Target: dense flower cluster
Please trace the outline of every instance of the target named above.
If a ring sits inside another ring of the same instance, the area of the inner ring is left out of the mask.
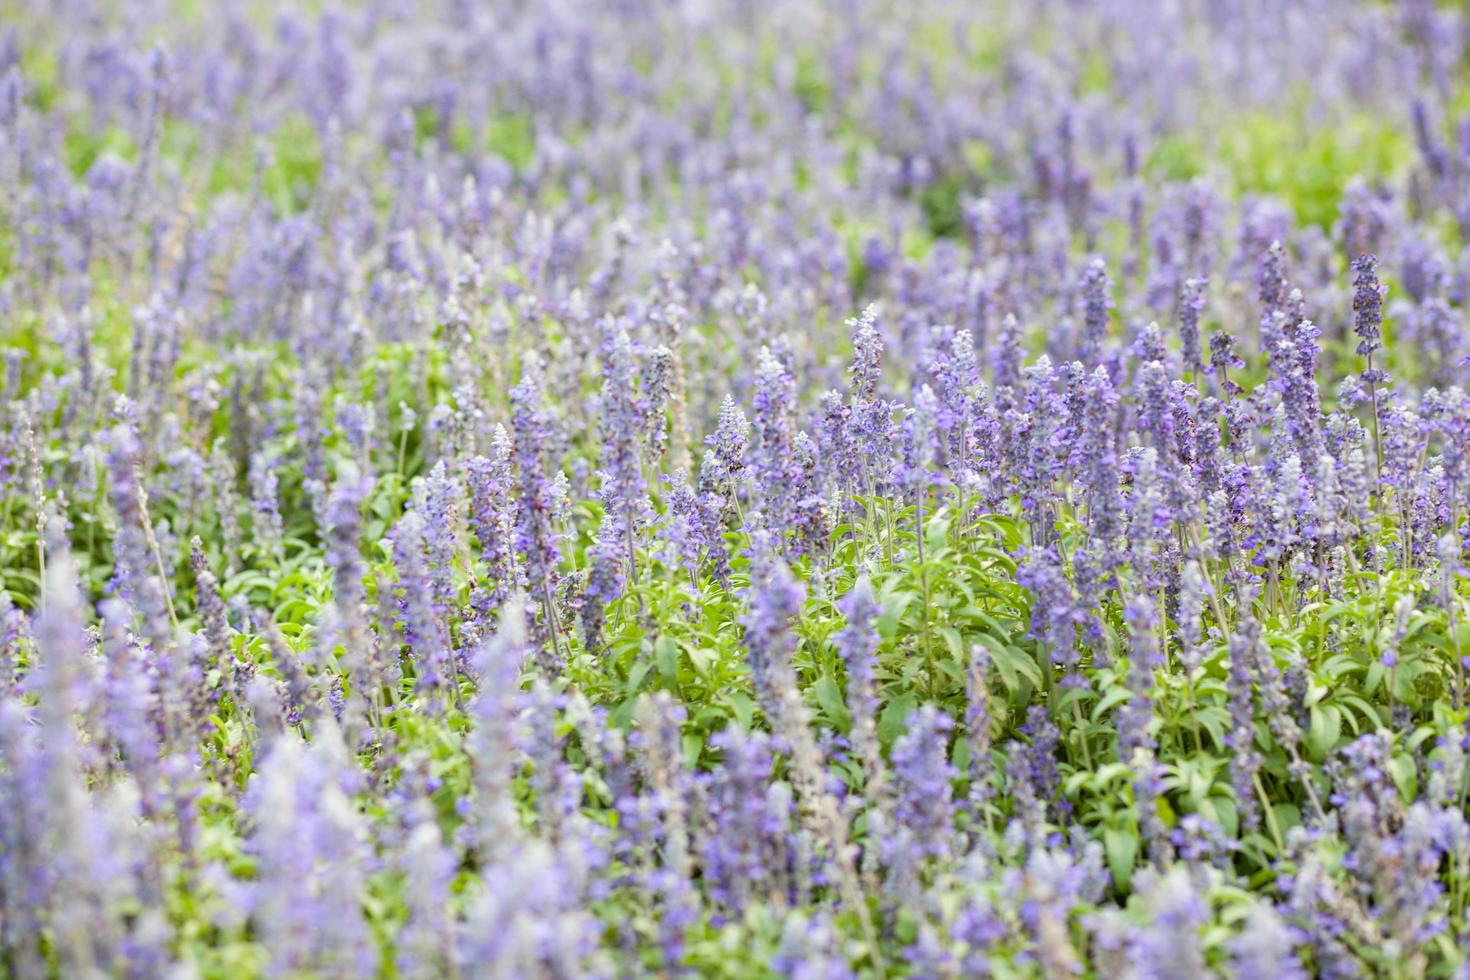
[[[452,3],[76,3],[6,6],[0,38],[0,975],[431,977],[1470,976],[1470,557],[1470,17],[1453,5],[1322,0],[1167,5],[1138,0]]]

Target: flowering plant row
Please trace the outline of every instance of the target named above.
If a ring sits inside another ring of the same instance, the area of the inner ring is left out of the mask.
[[[22,977],[1104,976],[1135,977],[1469,976],[1470,394],[1470,16],[1430,4],[1267,0],[1255,4],[838,2],[472,4],[381,0],[313,14],[271,3],[0,5],[0,974]]]

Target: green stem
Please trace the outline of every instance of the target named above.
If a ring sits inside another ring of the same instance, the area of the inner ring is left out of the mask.
[[[1276,846],[1278,858],[1285,852],[1284,838],[1276,818],[1268,795],[1261,780],[1259,772],[1252,775],[1254,785],[1265,813],[1266,820]]]

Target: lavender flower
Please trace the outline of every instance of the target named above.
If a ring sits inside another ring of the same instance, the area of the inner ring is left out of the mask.
[[[625,578],[622,569],[625,556],[626,535],[621,518],[615,513],[606,513],[601,521],[594,544],[588,551],[590,565],[585,586],[582,591],[580,616],[582,625],[584,645],[587,649],[597,650],[602,644],[602,630],[608,605],[622,595]]]
[[[754,440],[749,451],[749,467],[757,491],[758,511],[751,519],[760,521],[760,526],[777,531],[787,526],[793,515],[795,475],[793,461],[795,437],[795,380],[781,361],[769,348],[763,348],[757,361],[753,415]]]
[[[1106,265],[1102,259],[1094,259],[1088,266],[1079,285],[1083,319],[1078,345],[1078,359],[1087,365],[1096,361],[1105,341],[1108,323],[1108,311],[1112,304],[1110,293],[1112,283],[1107,274]]]
[[[838,938],[830,923],[823,918],[810,919],[798,911],[787,915],[782,933],[780,946],[772,960],[771,967],[777,974],[797,980],[849,980],[856,975],[838,949]]]
[[[1204,653],[1202,642],[1204,638],[1203,613],[1205,600],[1212,595],[1211,586],[1205,577],[1199,561],[1191,559],[1182,568],[1177,617],[1180,646],[1180,661],[1186,672],[1192,675],[1202,664]]]
[[[1129,698],[1118,715],[1118,751],[1120,760],[1134,773],[1133,788],[1142,839],[1155,857],[1161,861],[1166,845],[1165,829],[1158,815],[1158,801],[1162,788],[1154,743],[1148,732],[1154,716],[1153,707],[1154,672],[1163,662],[1157,643],[1158,614],[1154,604],[1144,595],[1131,595],[1125,607],[1124,616],[1129,628],[1132,646],[1127,677]]]
[[[521,675],[528,657],[524,595],[514,594],[507,600],[497,634],[483,641],[472,659],[478,691],[467,708],[474,725],[469,738],[472,778],[476,796],[473,840],[483,864],[510,856],[520,835],[520,822],[512,789],[512,779],[520,767],[520,757],[516,749],[516,718],[519,710]]]
[[[645,441],[647,407],[638,389],[636,360],[631,340],[626,332],[614,323],[604,324],[604,337],[601,349],[603,384],[597,407],[598,429],[601,440],[599,463],[600,486],[599,494],[608,512],[612,514],[628,539],[630,560],[634,536],[649,512],[642,468],[642,445]]]
[[[1192,278],[1186,280],[1181,291],[1178,307],[1178,316],[1184,363],[1187,369],[1196,374],[1203,368],[1199,327],[1201,315],[1205,307],[1205,292],[1209,280]]]
[[[283,556],[284,533],[279,504],[279,481],[276,471],[276,460],[261,452],[251,458],[250,470],[251,502],[254,515],[253,526],[262,552],[278,560]]]
[[[305,970],[371,972],[375,964],[366,918],[358,897],[364,888],[370,860],[363,820],[349,799],[356,786],[340,739],[326,733],[307,747],[290,735],[279,736],[261,767],[261,775],[245,801],[251,821],[250,847],[259,865],[253,886],[251,920],[270,950],[269,970],[280,974]]]
[[[426,481],[420,486],[414,508],[424,516],[425,554],[429,563],[429,572],[436,612],[442,617],[449,612],[455,601],[455,588],[453,577],[457,540],[456,526],[458,518],[460,487],[449,475],[446,465],[441,461],[435,465]]]
[[[173,643],[172,605],[167,586],[157,577],[151,524],[147,511],[146,498],[137,474],[139,446],[132,430],[120,424],[110,432],[108,462],[112,478],[112,500],[118,516],[118,531],[114,546],[116,563],[112,589],[136,607],[143,633],[152,645],[155,655],[164,656]]]
[[[967,707],[964,722],[970,751],[969,776],[970,783],[968,800],[972,818],[978,820],[990,802],[993,791],[991,772],[991,711],[989,687],[989,656],[982,644],[976,644],[971,647],[971,661],[966,676]]]
[[[927,705],[909,715],[907,732],[895,742],[892,755],[896,787],[895,819],[898,827],[911,838],[918,854],[933,857],[944,857],[951,853],[953,845],[953,783],[956,773],[948,761],[949,736],[954,724],[948,716],[931,705]]]
[[[1257,902],[1251,905],[1239,935],[1230,941],[1231,976],[1241,978],[1264,976],[1282,977],[1286,980],[1305,980],[1308,975],[1294,951],[1297,941],[1294,930],[1268,904]]]
[[[648,459],[659,460],[668,449],[670,425],[667,415],[675,386],[677,369],[673,352],[667,346],[658,346],[647,352],[640,375],[640,386],[643,396],[642,411]]]
[[[233,967],[270,976],[618,977],[652,975],[1453,976],[1470,942],[1465,550],[1469,549],[1470,121],[1455,118],[1467,19],[1452,3],[1272,5],[1269,38],[1241,4],[1041,3],[999,20],[965,4],[921,4],[901,17],[797,0],[788,4],[366,4],[335,10],[62,17],[33,3],[0,36],[0,720],[0,974],[155,977]],[[1338,195],[1303,194],[1300,148],[1270,146],[1290,193],[1227,203],[1268,124],[1198,168],[1210,122],[1233,110],[1301,123],[1303,140],[1359,170]],[[1378,137],[1408,125],[1415,158],[1397,174]],[[1307,88],[1313,111],[1282,116],[1284,94]],[[1401,343],[1389,387],[1385,317]]]
[[[491,594],[492,605],[502,603],[512,590],[525,585],[523,569],[518,560],[514,537],[519,510],[515,494],[512,444],[504,426],[496,425],[492,436],[490,457],[475,456],[467,462],[467,480],[470,500],[469,522],[481,549],[481,557],[493,582]]]
[[[1199,930],[1208,917],[1207,905],[1196,889],[1190,874],[1182,867],[1176,866],[1165,873],[1148,876],[1140,888],[1150,917],[1129,954],[1133,975],[1144,978],[1185,977],[1206,975]]]
[[[554,437],[551,416],[543,405],[541,363],[533,357],[524,362],[522,379],[511,392],[512,418],[514,432],[513,453],[519,476],[515,551],[524,557],[531,597],[541,606],[554,645],[559,647],[557,615],[554,602],[561,558],[554,518],[557,507],[557,496],[553,481],[548,472]]]
[[[403,633],[403,641],[416,672],[416,688],[430,711],[442,711],[446,700],[458,700],[458,687],[447,634],[434,601],[433,586],[427,559],[425,537],[427,521],[415,511],[408,511],[393,529],[392,540],[394,562],[398,572],[399,602],[398,624]]]
[[[1258,278],[1258,298],[1261,308],[1261,321],[1264,322],[1275,313],[1284,311],[1290,289],[1288,276],[1286,251],[1280,241],[1272,241],[1262,258]]]
[[[1073,590],[1065,575],[1057,548],[1032,549],[1024,558],[1024,562],[1017,569],[1017,583],[1029,589],[1035,598],[1031,610],[1031,634],[1043,648],[1049,662],[1062,668],[1064,681],[1071,684],[1083,683],[1076,670],[1080,661],[1076,640],[1076,626],[1080,617]]]
[[[881,792],[886,771],[877,736],[877,715],[879,704],[876,681],[878,637],[875,624],[880,611],[869,580],[863,576],[839,605],[847,624],[834,638],[847,671],[847,702],[851,717],[851,741],[864,766],[866,792],[871,800],[876,800]]]
[[[733,913],[743,913],[754,899],[786,895],[791,859],[789,843],[793,809],[789,796],[783,796],[772,783],[773,755],[769,737],[759,732],[744,733],[731,726],[712,736],[711,746],[721,753],[721,764],[702,777],[709,823],[699,848],[703,873],[709,877],[711,898]]]
[[[1387,379],[1387,374],[1373,366],[1373,353],[1382,349],[1381,332],[1383,318],[1381,306],[1388,290],[1378,282],[1377,261],[1374,256],[1364,254],[1353,260],[1352,267],[1355,276],[1353,301],[1354,321],[1354,331],[1360,339],[1356,349],[1358,354],[1367,360],[1367,368],[1362,375],[1363,381],[1369,385],[1383,384]]]
[[[1241,825],[1249,833],[1259,827],[1260,812],[1254,786],[1263,760],[1255,746],[1254,717],[1254,702],[1251,683],[1251,658],[1254,639],[1249,633],[1231,634],[1228,643],[1227,681],[1231,719],[1231,727],[1225,739],[1226,746],[1231,750],[1229,768]]]

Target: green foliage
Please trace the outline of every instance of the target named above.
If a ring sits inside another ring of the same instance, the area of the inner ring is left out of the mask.
[[[960,174],[946,174],[933,181],[920,192],[919,199],[928,231],[936,237],[951,237],[962,231],[963,225],[961,208],[966,179]]]
[[[492,118],[487,127],[486,138],[488,151],[505,159],[516,171],[524,171],[535,157],[536,149],[536,139],[533,119],[528,113],[503,113]]]
[[[1131,767],[1117,759],[1117,716],[1127,702],[1128,641],[1116,595],[1102,604],[1104,642],[1083,665],[1087,685],[1067,688],[1031,633],[1031,595],[1016,582],[1016,552],[1030,537],[1018,510],[977,516],[965,500],[946,500],[927,512],[920,528],[914,508],[889,498],[863,498],[839,533],[798,619],[794,667],[816,724],[844,734],[852,724],[846,674],[833,639],[845,623],[835,603],[862,574],[871,578],[878,600],[878,739],[887,752],[919,704],[936,704],[959,720],[968,701],[965,675],[976,647],[988,653],[991,735],[997,746],[1018,738],[1029,707],[1042,704],[1060,730],[1061,800],[1103,849],[1116,897],[1127,900],[1144,859]],[[1327,603],[1295,604],[1289,578],[1249,610],[1266,626],[1271,654],[1281,671],[1301,663],[1308,687],[1301,703],[1302,753],[1314,766],[1312,790],[1330,792],[1321,766],[1361,733],[1396,730],[1391,777],[1409,800],[1426,773],[1419,760],[1466,718],[1450,696],[1461,654],[1470,650],[1470,599],[1458,582],[1456,626],[1430,595],[1434,582],[1390,568]],[[569,629],[566,683],[621,727],[631,726],[639,700],[658,690],[672,694],[688,711],[681,742],[690,766],[711,766],[710,736],[726,726],[764,726],[749,679],[740,621],[749,580],[742,533],[730,532],[735,571],[729,587],[640,553],[637,580],[610,608],[601,645],[590,649]],[[1230,783],[1225,645],[1217,637],[1199,669],[1187,676],[1174,665],[1154,676],[1155,732],[1163,772],[1159,817],[1166,828],[1197,814],[1234,836],[1241,804]],[[379,582],[391,587],[396,576],[380,542],[424,469],[423,422],[449,394],[446,353],[432,343],[382,346],[358,376],[342,378],[322,394],[324,405],[374,396],[412,409],[420,421],[405,430],[403,412],[387,420],[373,468],[379,475],[364,506],[371,606]],[[281,557],[247,544],[239,565],[220,577],[224,600],[240,597],[267,614],[295,651],[310,650],[333,589],[297,462],[280,470],[286,542]],[[1267,821],[1230,859],[1241,880],[1268,882],[1287,857],[1282,840],[1303,821],[1311,801],[1265,718],[1256,719]],[[396,759],[421,758],[440,786],[434,801],[445,833],[455,833],[462,819],[453,805],[469,788],[465,714],[454,709],[442,718],[411,710],[388,715]],[[221,899],[178,883],[169,910],[204,976],[258,970],[265,952],[242,931],[223,934],[196,924],[229,919],[206,906]],[[715,976],[758,976],[778,939],[778,924],[756,913],[740,923],[699,923],[691,934],[691,962]],[[76,484],[70,499],[71,538],[85,587],[96,597],[109,588],[112,516],[102,488]],[[0,567],[11,598],[28,609],[37,597],[36,514],[10,494],[0,522]],[[209,750],[220,777],[209,785],[244,787],[255,749],[217,671],[210,678],[222,697]],[[223,789],[202,805],[205,855],[247,878],[252,872],[238,805]],[[218,501],[195,501],[156,482],[149,494],[153,521],[175,540],[218,539]],[[386,957],[404,916],[399,871],[375,875],[367,905]],[[567,573],[585,569],[600,504],[575,508],[568,524]],[[192,573],[177,551],[165,561],[181,623],[197,624]],[[265,635],[244,624],[236,640],[241,656],[265,677],[283,676]],[[467,537],[453,567],[458,602],[465,605],[484,572]],[[267,373],[267,396],[286,397],[293,377],[277,360]],[[326,441],[330,466],[340,470],[351,450],[334,430]],[[1225,923],[1234,893],[1224,885],[1210,896]],[[409,703],[414,679],[410,672],[384,703]],[[221,406],[212,432],[227,435],[228,410]],[[862,780],[857,768],[835,768],[856,789]],[[969,746],[954,746],[955,761],[966,774]],[[1011,805],[1002,793],[992,816],[1004,821]],[[52,454],[47,467],[63,473],[71,462]],[[1063,518],[1064,543],[1084,534]],[[1398,657],[1390,666],[1382,654],[1392,638]],[[1230,607],[1225,628],[1247,611]],[[1413,720],[1407,728],[1395,725],[1395,711]]]
[[[1365,173],[1390,184],[1405,172],[1411,160],[1412,144],[1397,128],[1370,117],[1355,115],[1338,124],[1306,127],[1301,120],[1268,113],[1253,113],[1238,125],[1222,127],[1221,159],[1242,192],[1276,195],[1292,207],[1301,222],[1328,228],[1336,218],[1342,191],[1351,177]]]
[[[1222,177],[1238,195],[1253,194],[1274,196],[1290,206],[1300,222],[1329,229],[1337,217],[1343,190],[1352,177],[1372,173],[1378,181],[1395,183],[1412,163],[1413,147],[1407,135],[1398,127],[1372,117],[1355,115],[1336,123],[1316,123],[1288,114],[1255,111],[1215,125],[1213,138],[1176,134],[1164,136],[1152,147],[1144,163],[1144,173],[1157,180],[1182,181],[1208,174]]]

